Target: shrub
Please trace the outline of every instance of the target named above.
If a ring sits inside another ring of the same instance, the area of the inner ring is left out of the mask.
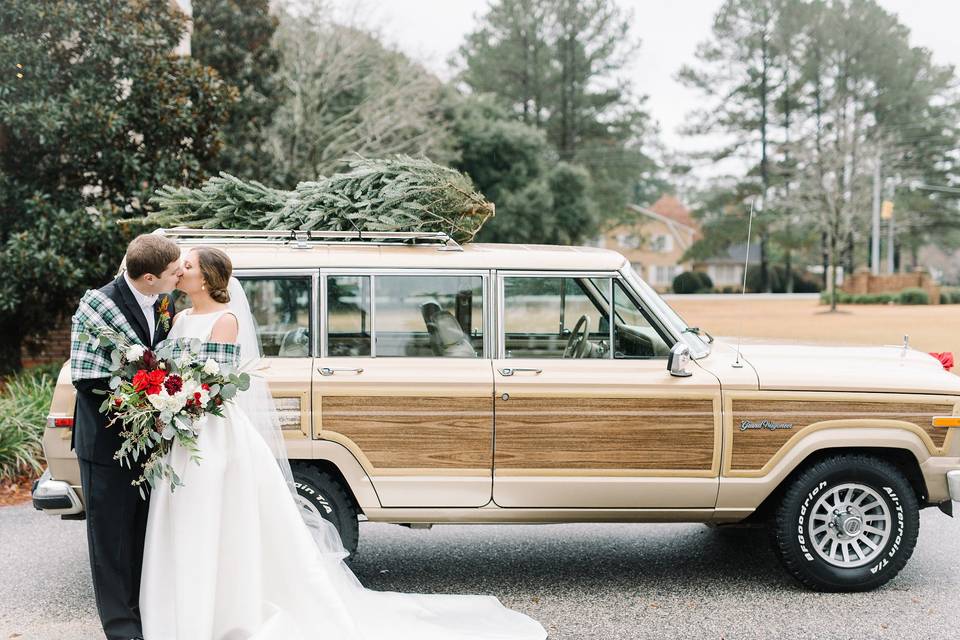
[[[945,288],[941,290],[940,297],[940,304],[960,304],[960,289],[950,288]]]
[[[854,303],[855,296],[851,294],[837,290],[837,304],[849,304]],[[820,299],[821,304],[831,304],[831,295],[829,291],[821,292]]]
[[[687,272],[679,273],[673,280],[672,287],[674,293],[681,294],[688,294],[695,293],[701,290],[701,280],[696,272]]]
[[[793,293],[816,293],[821,291],[820,282],[815,278],[810,278],[803,272],[793,269]],[[775,264],[769,266],[770,281],[772,293],[785,293],[787,281],[786,270],[782,265]],[[747,275],[747,290],[754,292],[762,292],[760,269],[758,265],[753,265],[748,268]]]
[[[50,373],[53,367],[39,367],[26,370],[5,380],[3,388],[0,392],[0,479],[9,479],[26,472],[42,473],[42,439],[46,418],[52,398],[55,379]]]
[[[701,292],[713,292],[713,283],[710,277],[706,272],[700,271],[694,271],[693,273],[700,283],[698,291]]]
[[[898,297],[899,304],[908,305],[912,305],[929,304],[929,296],[926,291],[918,288],[908,288],[901,291]]]

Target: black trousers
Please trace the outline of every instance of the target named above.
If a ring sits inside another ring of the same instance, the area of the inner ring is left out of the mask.
[[[86,512],[88,547],[96,602],[103,629],[108,640],[128,640],[142,635],[139,605],[140,579],[149,502],[149,491],[145,500],[140,497],[138,489],[129,483],[140,473],[135,464],[133,471],[118,463],[106,465],[78,458]],[[150,488],[145,483],[145,491]]]

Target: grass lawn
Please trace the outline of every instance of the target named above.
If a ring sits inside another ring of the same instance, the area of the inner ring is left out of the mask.
[[[840,305],[835,313],[829,313],[829,306],[819,304],[818,300],[755,299],[724,295],[711,299],[685,299],[681,296],[671,297],[668,302],[691,326],[698,326],[716,336],[735,336],[742,331],[743,336],[779,338],[827,343],[870,344],[902,344],[904,334],[909,335],[911,347],[924,351],[951,351],[960,359],[960,305]]]

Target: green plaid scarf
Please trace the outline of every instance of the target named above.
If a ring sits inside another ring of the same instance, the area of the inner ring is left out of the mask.
[[[220,364],[225,364],[237,366],[240,360],[240,345],[233,343],[203,342],[196,338],[179,337],[165,339],[157,344],[153,351],[158,352],[168,347],[172,347],[171,358],[175,360],[179,358],[184,351],[190,351],[194,358],[203,361],[211,358]]]
[[[111,369],[113,345],[101,345],[95,339],[79,340],[82,333],[94,339],[99,328],[109,328],[133,345],[143,345],[132,326],[115,303],[99,290],[88,290],[81,299],[78,309],[72,318],[70,364],[72,380],[110,378],[113,374]],[[186,350],[190,350],[194,357],[203,360],[211,358],[221,364],[237,365],[240,360],[240,345],[231,343],[206,342],[183,337],[163,340],[151,350],[155,353],[165,347],[172,347],[172,358],[178,358]]]
[[[72,380],[107,378],[111,377],[111,352],[114,348],[109,345],[99,345],[95,339],[79,340],[81,333],[95,338],[97,327],[108,327],[128,340],[132,344],[142,344],[135,331],[118,306],[108,297],[98,290],[88,290],[81,299],[77,310],[72,318],[71,331],[70,367]]]

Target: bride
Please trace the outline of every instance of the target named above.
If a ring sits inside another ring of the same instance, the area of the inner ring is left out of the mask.
[[[145,640],[543,640],[548,634],[537,621],[503,606],[495,596],[400,593],[365,589],[343,560],[348,554],[333,523],[299,507],[275,409],[266,382],[254,375],[250,390],[238,394],[235,402],[224,404],[224,417],[209,416],[198,434],[201,463],[191,462],[187,450],[174,446],[169,459],[184,483],[171,492],[166,482],[151,491],[139,602]],[[182,277],[176,287],[190,296],[193,307],[176,315],[168,338],[190,338],[239,344],[242,360],[260,354],[253,317],[239,281],[231,277],[232,266],[227,254],[214,248],[196,247],[185,256]]]

